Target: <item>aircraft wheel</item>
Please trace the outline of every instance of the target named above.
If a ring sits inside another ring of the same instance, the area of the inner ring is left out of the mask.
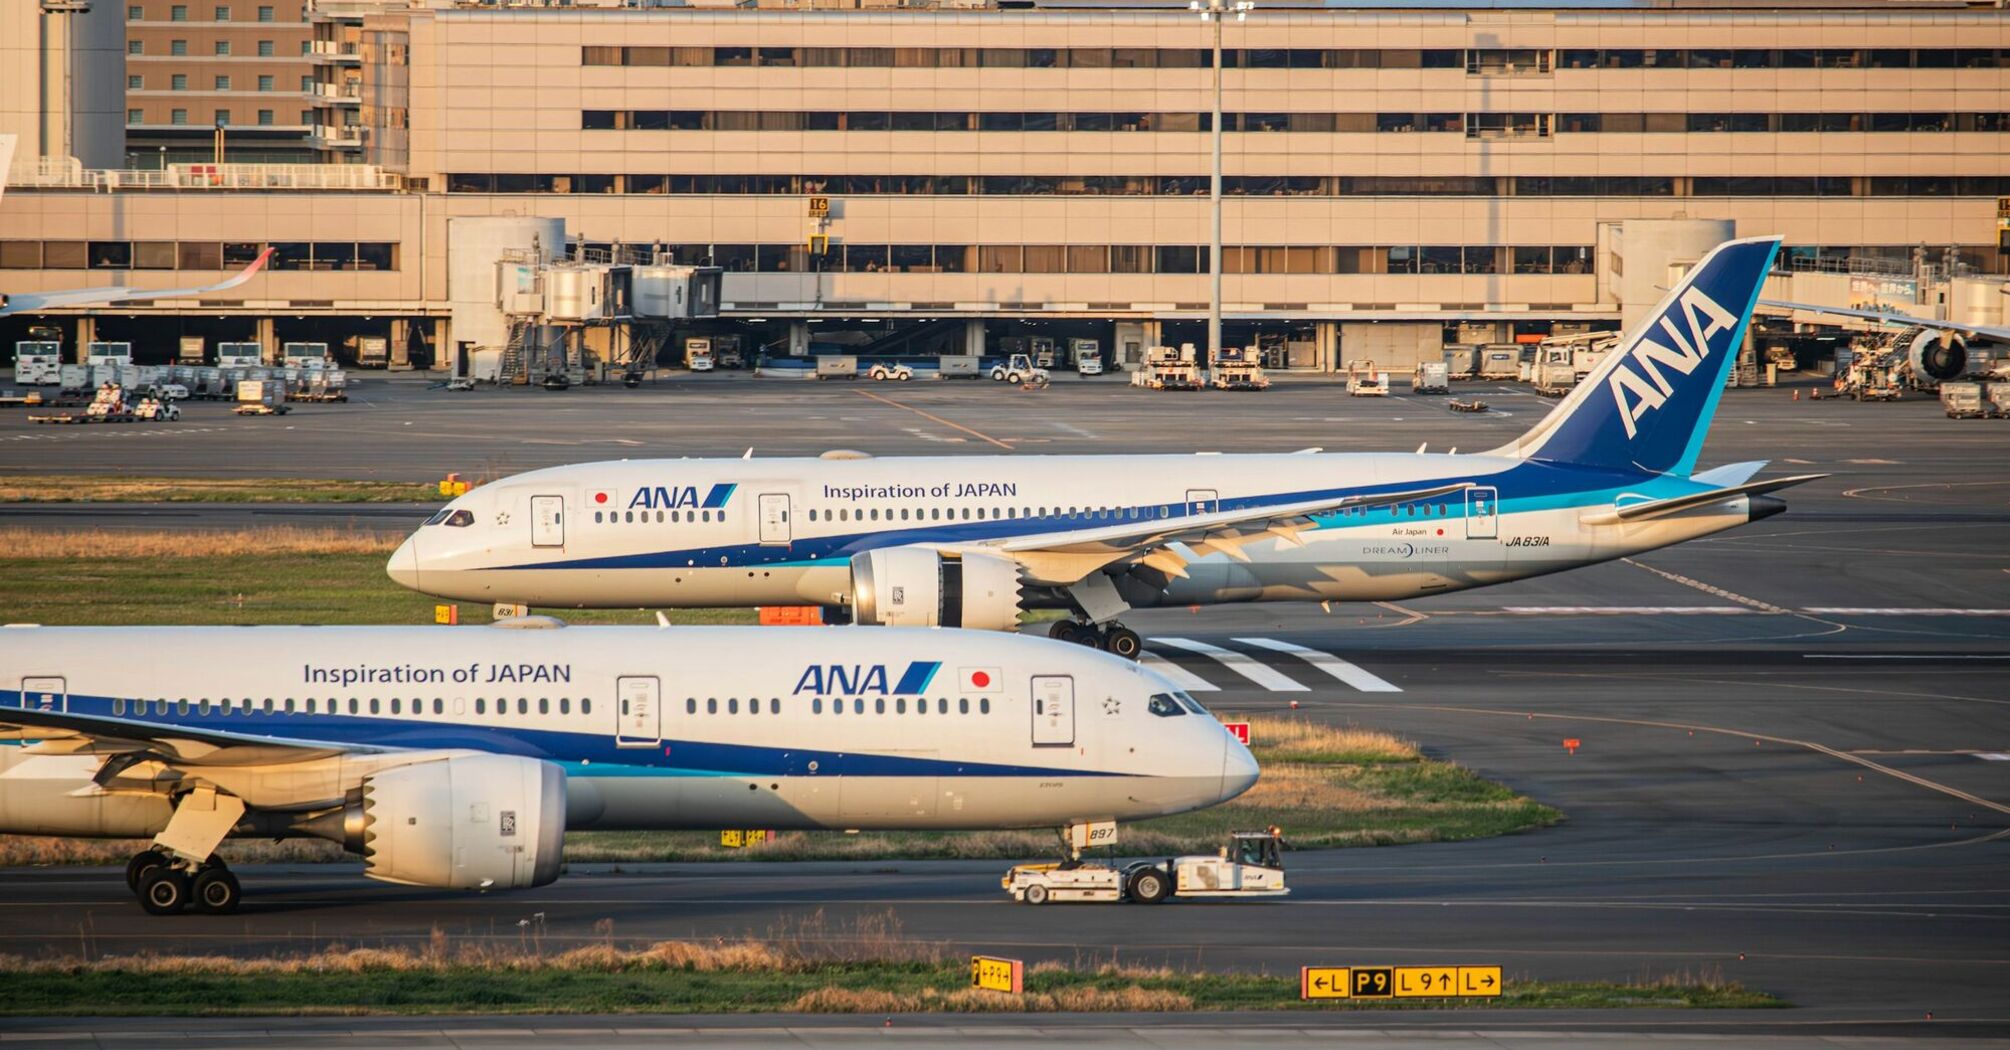
[[[1117,624],[1112,624],[1104,633],[1102,639],[1103,648],[1114,655],[1135,661],[1141,657],[1142,639],[1136,632]]]
[[[191,895],[191,884],[187,875],[175,869],[163,867],[150,871],[140,885],[140,903],[147,912],[154,915],[170,915],[179,913],[189,904]]]
[[[241,888],[239,882],[227,868],[217,866],[207,868],[197,875],[193,882],[192,891],[193,903],[198,910],[211,914],[228,914],[236,910],[241,900]]]
[[[1062,621],[1050,630],[1050,638],[1065,642],[1093,647],[1099,647],[1099,637],[1093,627],[1069,621]]]
[[[1026,904],[1036,906],[1046,904],[1049,899],[1049,892],[1046,886],[1037,883],[1028,886],[1025,891],[1023,899]]]
[[[125,876],[130,891],[137,894],[146,876],[155,870],[166,866],[169,862],[167,855],[159,850],[150,848],[136,853],[129,861],[126,867]]]
[[[1157,867],[1147,867],[1136,870],[1130,881],[1129,894],[1132,899],[1140,903],[1151,904],[1160,903],[1170,895],[1171,888],[1164,872]]]

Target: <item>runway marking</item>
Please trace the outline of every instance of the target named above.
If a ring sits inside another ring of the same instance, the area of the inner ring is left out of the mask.
[[[1981,760],[1988,761],[2010,761],[2010,753],[1996,752],[1984,752],[1980,753],[1976,753],[1976,757]]]
[[[853,393],[887,405],[904,410],[977,438],[1009,452],[1015,450],[1012,445],[971,428],[954,422],[912,406],[888,398],[869,391],[858,390]]]
[[[1267,638],[1237,637],[1236,642],[1296,656],[1338,680],[1363,692],[1402,692],[1401,688],[1348,661],[1333,655],[1291,643]]]
[[[1201,654],[1215,660],[1232,671],[1260,686],[1274,692],[1310,692],[1307,687],[1244,654],[1190,639],[1167,637],[1152,638],[1153,644],[1169,646]]]
[[[1623,558],[1621,561],[1676,583],[1693,588],[1718,597],[1769,613],[1788,613],[1789,610],[1681,575],[1647,565],[1632,558]]]
[[[1746,606],[1514,606],[1503,608],[1503,612],[1513,615],[1751,615],[1760,611]]]
[[[1961,616],[1984,617],[2010,617],[2010,608],[1854,607],[1806,607],[1802,611],[1812,614],[1840,615],[1903,616]]]
[[[1804,659],[1858,660],[2010,660],[2010,654],[1802,654]],[[1972,698],[1955,697],[1954,699],[1978,699]]]
[[[1218,687],[1168,660],[1147,650],[1140,655],[1140,662],[1170,679],[1177,685],[1190,692],[1208,692],[1219,691]]]

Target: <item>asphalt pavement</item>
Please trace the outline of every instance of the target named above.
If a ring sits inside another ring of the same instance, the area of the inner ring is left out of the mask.
[[[1638,1010],[1531,1014],[1472,1010],[1272,1017],[897,1019],[911,1046],[1060,1038],[1099,1045],[1211,1046],[1261,1030],[1263,1043],[1428,1046],[1463,1038],[1525,1046],[1706,1042],[1782,1046],[2010,1035],[2010,548],[2010,423],[1946,421],[1933,405],[1793,401],[1785,390],[1728,392],[1704,464],[1771,457],[1777,469],[1837,475],[1786,493],[1787,515],[1631,561],[1402,605],[1154,610],[1127,619],[1149,638],[1205,642],[1263,667],[1156,640],[1149,655],[1218,712],[1266,712],[1392,730],[1563,810],[1562,825],[1525,835],[1457,843],[1289,854],[1292,896],[1279,902],[1026,908],[1005,901],[995,861],[579,866],[552,887],[474,897],[369,883],[350,865],[246,868],[247,907],[232,918],[146,918],[109,869],[0,871],[0,952],[282,951],[427,939],[436,925],[454,937],[598,939],[605,921],[624,939],[759,935],[787,917],[896,914],[907,933],[975,952],[1292,972],[1302,964],[1498,963],[1518,978],[1628,980],[1668,975],[1723,976],[1788,998],[1793,1010],[1726,1013]],[[1261,394],[1156,394],[1070,382],[1036,394],[987,385],[766,383],[731,377],[644,389],[448,394],[410,383],[365,384],[351,405],[308,406],[280,421],[194,418],[181,438],[127,426],[42,436],[0,414],[0,470],[424,478],[626,455],[796,454],[849,446],[882,454],[1490,447],[1535,422],[1547,403],[1512,389],[1479,388],[1503,414],[1455,418],[1434,399],[1353,400],[1327,384],[1285,384]],[[842,1046],[887,1036],[878,1020],[549,1018],[525,1021],[0,1022],[0,1037],[245,1045],[272,1030],[307,1043],[515,1046],[538,1037],[634,1047],[688,1040]],[[98,508],[11,508],[0,525],[86,523]],[[248,511],[177,507],[196,526]]]

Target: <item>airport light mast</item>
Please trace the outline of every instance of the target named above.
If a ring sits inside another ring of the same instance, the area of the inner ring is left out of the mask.
[[[1250,0],[1190,0],[1189,9],[1212,27],[1212,105],[1210,126],[1212,159],[1210,177],[1211,234],[1209,264],[1210,286],[1209,315],[1205,351],[1210,361],[1221,346],[1222,315],[1222,245],[1223,209],[1222,194],[1223,90],[1222,25],[1231,12],[1239,23],[1257,6]]]

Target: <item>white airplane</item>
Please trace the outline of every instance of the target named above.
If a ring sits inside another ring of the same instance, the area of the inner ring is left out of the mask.
[[[1006,456],[877,459],[849,453],[815,459],[651,460],[592,463],[533,471],[476,488],[433,516],[396,551],[386,569],[402,585],[447,598],[541,606],[608,607],[845,605],[858,623],[1015,629],[1024,608],[1068,609],[1050,634],[1136,658],[1142,641],[1116,619],[1131,607],[1261,601],[1391,601],[1513,580],[1632,555],[1769,517],[1785,507],[1767,494],[1823,475],[1755,480],[1763,461],[1694,472],[1699,452],[1779,238],[1732,240],[1705,256],[1608,360],[1526,435],[1484,454],[1349,454]]]
[[[246,283],[270,261],[275,250],[267,247],[253,262],[228,279],[207,286],[173,289],[158,289],[117,286],[35,293],[0,294],[0,316],[18,313],[36,313],[52,309],[109,304],[132,300],[198,296],[231,289]],[[15,135],[0,135],[0,197],[4,196],[6,177],[19,138]]]
[[[1760,306],[1871,322],[1886,328],[1915,331],[1902,347],[1893,346],[1889,349],[1902,350],[1915,375],[1941,382],[2000,369],[2010,358],[2010,327],[1975,324],[1918,317],[1896,309],[1861,309],[1762,299]],[[2003,288],[2002,293],[2010,296],[2010,287]]]
[[[213,851],[227,836],[329,838],[364,856],[367,876],[395,883],[463,889],[537,887],[557,878],[566,829],[967,829],[1086,825],[1159,816],[1215,805],[1247,791],[1259,774],[1251,754],[1222,724],[1162,676],[1126,661],[1043,640],[970,632],[796,628],[579,628],[536,616],[487,627],[0,628],[0,740],[25,744],[0,748],[0,833],[154,840],[127,865],[127,880],[149,912],[233,910],[240,886]]]

